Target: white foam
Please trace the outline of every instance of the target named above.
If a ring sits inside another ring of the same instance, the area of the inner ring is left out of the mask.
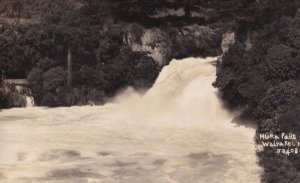
[[[62,182],[145,183],[149,182],[154,183],[250,183],[260,182],[260,176],[261,168],[258,166],[253,143],[254,130],[242,127],[237,127],[230,122],[234,115],[224,109],[216,94],[216,89],[212,87],[212,83],[215,79],[215,68],[210,62],[215,58],[203,59],[190,58],[182,60],[174,60],[164,68],[153,87],[143,97],[132,90],[128,90],[119,96],[115,103],[102,106],[94,106],[62,108],[31,108],[4,110],[0,114],[0,171],[6,182]]]

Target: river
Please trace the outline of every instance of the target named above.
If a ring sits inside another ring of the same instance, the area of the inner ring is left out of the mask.
[[[258,166],[253,139],[255,133],[255,129],[238,126],[230,122],[235,115],[225,110],[217,95],[217,90],[211,86],[215,78],[215,68],[210,62],[216,58],[201,59],[197,58],[189,58],[182,60],[174,60],[163,69],[153,87],[143,96],[131,89],[127,89],[111,102],[104,106],[89,106],[62,108],[46,108],[38,107],[9,109],[0,112],[0,182],[7,183],[45,183],[83,183],[87,182],[104,183],[259,183],[262,169]]]

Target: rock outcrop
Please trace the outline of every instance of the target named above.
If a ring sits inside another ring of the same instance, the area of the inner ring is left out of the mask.
[[[221,55],[218,58],[218,62],[222,62],[224,56],[229,50],[232,45],[234,45],[235,41],[235,33],[233,32],[229,32],[225,33],[222,37],[221,47],[222,51]]]
[[[144,52],[156,62],[159,66],[163,66],[169,63],[172,58],[180,58],[188,56],[217,56],[220,52],[220,46],[222,34],[223,31],[218,28],[213,29],[208,26],[200,26],[196,24],[180,27],[171,27],[164,29],[155,28],[149,29],[144,28],[140,26],[134,25],[128,26],[126,34],[124,39],[126,43],[134,52]],[[233,41],[226,37],[226,40],[222,42],[222,47],[228,46]]]
[[[167,64],[167,63],[171,57],[172,51],[172,43],[170,38],[168,34],[157,28],[153,28],[151,29],[142,29],[143,32],[140,38],[135,36],[133,31],[132,33],[130,29],[127,33],[127,44],[131,47],[132,51],[137,52],[144,52],[156,62],[159,66],[163,66]]]

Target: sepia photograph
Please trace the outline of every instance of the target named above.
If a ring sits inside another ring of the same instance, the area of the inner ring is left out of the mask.
[[[300,183],[300,0],[0,0],[0,183]]]

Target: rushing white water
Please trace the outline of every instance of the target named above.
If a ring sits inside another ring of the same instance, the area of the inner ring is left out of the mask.
[[[255,148],[253,143],[254,129],[236,126],[230,122],[233,116],[225,110],[216,95],[216,90],[211,85],[215,78],[215,68],[209,63],[212,59],[189,59],[174,61],[164,68],[152,89],[143,97],[130,90],[125,91],[113,103],[100,107],[42,108],[30,108],[3,110],[0,114],[0,182],[8,182],[19,183],[28,182],[32,183],[39,182],[56,183],[75,182],[81,183],[88,182],[111,183],[254,183],[259,182],[261,170],[256,161]]]
[[[26,102],[26,107],[34,107],[34,98],[31,96],[27,96],[26,94],[25,98]]]

